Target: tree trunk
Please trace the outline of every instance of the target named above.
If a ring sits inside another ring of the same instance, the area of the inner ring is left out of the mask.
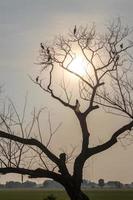
[[[81,191],[75,190],[77,189],[71,188],[69,186],[69,190],[68,187],[66,190],[70,198],[70,200],[90,200],[88,196],[80,190]]]

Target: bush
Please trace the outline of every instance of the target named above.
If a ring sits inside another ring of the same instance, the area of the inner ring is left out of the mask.
[[[42,200],[56,200],[56,197],[52,194],[49,195],[45,198]]]

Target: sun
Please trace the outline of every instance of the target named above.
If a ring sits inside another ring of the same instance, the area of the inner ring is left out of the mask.
[[[86,69],[86,64],[85,59],[82,59],[84,58],[79,55],[75,57],[72,62],[69,66],[69,69],[75,73],[81,76],[85,75],[86,72],[85,67]]]

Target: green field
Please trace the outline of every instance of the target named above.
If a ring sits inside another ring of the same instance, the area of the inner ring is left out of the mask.
[[[68,198],[65,192],[61,191],[54,191],[36,190],[0,190],[0,200],[43,200],[47,195],[52,194],[57,197],[57,200],[68,200]],[[89,195],[89,196],[91,200],[133,200],[133,190],[104,190],[106,191],[100,190],[93,190],[85,192]]]

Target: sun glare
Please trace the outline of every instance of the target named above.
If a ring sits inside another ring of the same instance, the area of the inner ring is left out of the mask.
[[[75,73],[80,75],[81,76],[85,75],[86,69],[85,71],[86,65],[86,63],[84,59],[80,56],[76,56],[72,62],[69,67],[69,69]]]

